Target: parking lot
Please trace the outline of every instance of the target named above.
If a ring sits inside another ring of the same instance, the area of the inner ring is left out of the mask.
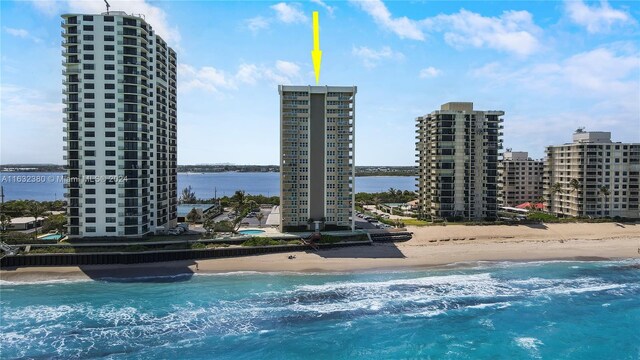
[[[362,214],[358,217],[356,213],[355,221],[355,225],[356,229],[373,229],[388,228],[391,226],[384,224],[380,223],[376,221],[372,222],[365,220],[366,215]]]

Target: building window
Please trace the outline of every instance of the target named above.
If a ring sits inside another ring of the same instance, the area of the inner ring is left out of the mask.
[[[113,51],[114,49],[114,45],[104,45],[104,50],[107,51]]]
[[[83,50],[92,51],[94,50],[94,45],[92,44],[84,44],[83,46]]]
[[[105,35],[104,37],[104,41],[113,41],[115,40],[113,35]]]
[[[107,80],[115,80],[115,74],[104,74],[104,79]]]
[[[93,21],[93,16],[89,15],[83,15],[82,20],[85,21]]]
[[[111,64],[105,64],[104,66],[104,70],[108,70],[107,71],[111,70],[115,70],[115,65]]]
[[[106,227],[105,230],[106,228],[106,232],[111,233],[115,233],[116,231],[116,227]]]
[[[95,233],[96,231],[96,227],[86,227],[85,230],[85,232],[90,233]]]
[[[83,31],[93,31],[94,29],[93,25],[83,25]]]
[[[115,55],[111,54],[105,54],[104,56],[104,60],[107,61],[111,61],[115,60]]]
[[[104,89],[110,90],[115,89],[115,84],[105,84]]]
[[[84,54],[83,57],[84,60],[94,60],[94,55],[92,54]]]
[[[116,213],[116,208],[106,208],[105,211],[107,213]]]

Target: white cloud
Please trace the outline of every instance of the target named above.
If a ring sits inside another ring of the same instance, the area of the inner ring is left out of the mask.
[[[431,66],[420,70],[419,75],[420,78],[431,78],[439,76],[442,72],[442,71],[434,67]]]
[[[303,23],[307,21],[307,18],[301,10],[299,4],[289,4],[282,2],[271,6],[270,8],[274,10],[278,19],[282,22],[287,23]]]
[[[320,0],[309,0],[313,3],[317,4],[326,9],[330,16],[334,16],[333,15],[335,8],[326,4],[324,1]]]
[[[479,48],[486,47],[515,54],[521,56],[527,56],[539,49],[541,45],[536,36],[543,31],[533,22],[532,15],[526,11],[504,11],[500,17],[487,17],[462,9],[457,13],[450,15],[443,14],[423,20],[422,24],[433,31],[443,32],[445,41],[450,45],[457,48],[468,46]]]
[[[353,47],[352,54],[360,59],[363,63],[365,67],[369,68],[373,68],[377,66],[381,61],[386,60],[400,60],[404,59],[404,55],[402,53],[393,51],[390,47],[387,46],[383,47],[379,50],[372,49],[364,46],[360,47]]]
[[[260,30],[268,28],[270,23],[270,20],[264,17],[260,16],[256,16],[256,17],[245,20],[246,27],[250,30],[255,33],[256,32],[261,31]]]
[[[588,33],[597,33],[607,31],[615,24],[618,23],[622,25],[636,23],[628,13],[621,10],[613,9],[606,0],[601,1],[600,5],[588,6],[581,0],[572,0],[570,1],[565,1],[565,10],[570,19],[576,24],[586,27]]]
[[[241,64],[235,73],[228,72],[209,66],[197,68],[187,64],[178,64],[178,73],[180,78],[178,83],[181,91],[201,90],[212,92],[219,92],[222,90],[236,90],[242,84],[254,85],[261,81],[266,81],[273,84],[279,84],[290,83],[300,79],[300,68],[296,63],[281,60],[277,60],[273,66],[269,66],[252,64]]]
[[[29,32],[28,31],[23,29],[5,28],[5,31],[11,35],[18,37],[25,38],[26,38],[29,36]]]
[[[109,0],[110,8],[111,11],[123,11],[129,14],[142,14],[146,20],[161,37],[171,45],[176,45],[180,42],[181,36],[179,30],[175,27],[169,25],[167,13],[159,7],[150,4],[144,0]],[[49,15],[53,12],[58,14],[62,12],[95,13],[101,13],[106,11],[105,3],[102,1],[68,0],[61,2],[34,0],[31,2],[37,10]]]
[[[381,0],[361,1],[363,0],[351,0],[351,2],[370,15],[378,25],[396,34],[401,38],[406,38],[414,40],[424,40],[425,38],[424,34],[420,28],[418,22],[405,17],[394,18]]]
[[[556,100],[560,97],[571,103],[570,99],[579,100],[588,100],[594,106],[616,112],[623,111],[638,116],[638,100],[640,93],[638,78],[640,71],[639,53],[625,53],[617,51],[613,48],[602,47],[593,50],[576,54],[558,62],[540,63],[517,69],[509,69],[498,63],[491,63],[472,72],[475,76],[486,79],[493,87],[498,88],[506,86],[524,89],[533,94],[550,97]]]
[[[61,7],[63,4],[58,1],[54,0],[31,0],[31,4],[39,11],[49,16],[58,16],[61,12]]]
[[[292,62],[282,61],[283,60],[279,60],[277,61],[276,62],[276,69],[282,74],[290,77],[294,77],[299,75],[300,71],[300,67],[296,64]]]
[[[1,84],[0,89],[0,102],[2,127],[0,145],[0,163],[15,162],[22,162],[41,163],[45,162],[62,163],[62,113],[63,106],[58,90],[54,93],[11,84]],[[38,146],[23,146],[26,142],[37,142]]]
[[[5,31],[9,34],[13,36],[31,40],[38,43],[42,41],[41,39],[31,35],[27,30],[23,29],[18,29],[5,27]]]

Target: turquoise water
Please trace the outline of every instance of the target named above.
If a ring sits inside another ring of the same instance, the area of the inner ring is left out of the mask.
[[[52,235],[47,235],[40,238],[38,239],[43,240],[48,240],[57,241],[64,237],[64,235],[56,234],[50,234]]]
[[[436,359],[638,359],[640,353],[640,260],[598,262],[481,263],[419,271],[339,274],[273,274],[239,273],[220,275],[187,275],[161,279],[139,279],[128,282],[94,281],[21,285],[2,283],[1,290],[0,344],[3,358],[220,359],[375,359],[417,358]]]
[[[240,230],[239,233],[247,235],[252,235],[261,234],[265,232],[264,230]]]

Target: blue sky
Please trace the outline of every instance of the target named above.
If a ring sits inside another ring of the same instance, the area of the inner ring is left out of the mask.
[[[312,46],[311,13],[319,10],[323,56],[320,84],[358,86],[356,105],[356,165],[414,165],[414,117],[431,112],[447,101],[473,101],[478,109],[505,110],[504,148],[530,152],[531,157],[542,158],[545,145],[569,142],[576,127],[612,132],[614,141],[640,142],[640,4],[635,1],[586,2],[580,1],[385,1],[243,2],[111,0],[112,9],[144,14],[156,31],[178,51],[178,164],[226,163],[247,164],[278,164],[279,148],[278,84],[311,84],[315,82],[310,53]],[[62,132],[60,14],[68,12],[104,12],[103,1],[2,1],[1,5],[0,72],[0,163],[62,163]]]

